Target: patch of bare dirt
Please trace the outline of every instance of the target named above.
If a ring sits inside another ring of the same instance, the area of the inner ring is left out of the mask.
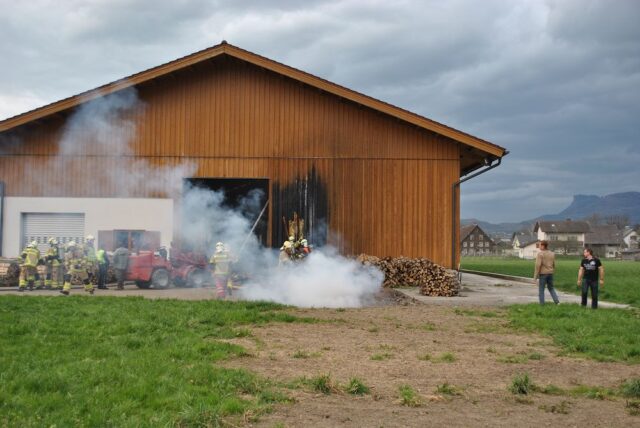
[[[616,388],[624,379],[638,375],[638,367],[616,363],[599,363],[594,361],[558,356],[559,349],[548,338],[510,331],[502,309],[486,308],[499,314],[492,318],[476,316],[454,308],[413,304],[401,298],[400,303],[360,309],[301,309],[291,311],[297,316],[318,318],[318,323],[271,324],[252,328],[253,337],[238,339],[252,356],[225,362],[226,366],[248,369],[280,384],[293,383],[303,377],[310,379],[327,373],[338,387],[355,376],[372,389],[371,394],[360,397],[341,392],[325,395],[302,386],[283,390],[296,402],[276,405],[273,412],[247,424],[261,427],[284,426],[346,427],[503,426],[630,426],[640,423],[640,417],[627,415],[623,399],[599,400],[537,393],[519,400],[506,389],[516,374],[527,372],[536,384],[543,386],[552,384],[569,390],[579,384]],[[422,404],[417,407],[403,406],[399,400],[399,386],[407,384],[421,396]],[[445,382],[456,388],[461,395],[444,395],[435,390]],[[394,294],[387,294],[380,302],[395,303]],[[527,359],[530,354],[540,359]]]

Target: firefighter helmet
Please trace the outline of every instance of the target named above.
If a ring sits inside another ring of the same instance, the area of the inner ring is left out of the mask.
[[[30,249],[31,248],[37,248],[37,243],[35,240],[33,241],[29,244]]]
[[[308,242],[307,239],[302,239],[300,242],[302,246],[306,247],[308,246]]]
[[[75,248],[76,244],[75,241],[70,241],[69,243],[68,241],[67,248]]]
[[[295,239],[296,238],[292,235],[290,236],[289,236],[288,240],[290,241],[294,241]]]
[[[291,241],[285,241],[283,245],[284,248],[287,249],[291,248],[293,245]]]
[[[93,235],[87,235],[86,237],[86,241],[94,241],[95,239]]]
[[[58,243],[57,241],[54,237],[50,237],[52,238],[49,238],[48,242],[51,246],[55,246],[59,244]]]

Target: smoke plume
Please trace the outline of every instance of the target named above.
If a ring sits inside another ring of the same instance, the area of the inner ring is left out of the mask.
[[[176,165],[152,164],[149,160],[135,156],[135,150],[132,144],[137,134],[137,119],[144,113],[145,105],[138,97],[135,88],[127,88],[117,92],[83,103],[68,119],[58,146],[59,157],[53,161],[60,172],[54,179],[44,184],[46,194],[54,194],[65,182],[65,172],[84,168],[83,181],[74,185],[81,188],[83,194],[90,196],[95,189],[109,189],[109,193],[114,197],[151,196],[179,197],[182,187],[182,179],[194,174],[197,166],[191,162],[182,162]],[[90,162],[87,166],[81,162]]]

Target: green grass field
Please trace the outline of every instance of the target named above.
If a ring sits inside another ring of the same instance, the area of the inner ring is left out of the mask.
[[[609,260],[602,260],[605,270],[605,285],[600,291],[599,299],[620,303],[625,303],[640,307],[640,262]],[[461,268],[465,269],[527,277],[533,277],[534,261],[516,258],[494,257],[463,257],[461,261]],[[576,257],[556,257],[556,272],[554,276],[554,283],[556,288],[579,295],[579,289],[576,284],[580,258]]]
[[[560,346],[565,354],[569,355],[586,357],[601,361],[621,361],[634,364],[640,363],[640,312],[636,310],[600,308],[596,310],[587,309],[577,305],[548,305],[531,304],[510,306],[508,310],[511,326],[522,330],[538,332],[551,336],[556,344]]]
[[[247,326],[272,322],[313,322],[313,319],[296,318],[284,312],[282,306],[265,303],[203,301],[147,300],[140,298],[35,297],[1,296],[0,304],[0,426],[40,427],[45,426],[109,426],[126,427],[165,426],[218,426],[224,418],[264,412],[272,402],[287,399],[276,389],[249,372],[224,368],[215,363],[221,360],[245,355],[244,348],[220,340],[251,334]]]

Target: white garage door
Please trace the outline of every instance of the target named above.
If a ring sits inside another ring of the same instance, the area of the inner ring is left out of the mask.
[[[63,245],[70,241],[80,242],[84,242],[84,233],[85,217],[84,213],[22,213],[22,248],[32,241],[36,241],[41,252],[46,251],[48,247],[48,238],[54,237]]]

